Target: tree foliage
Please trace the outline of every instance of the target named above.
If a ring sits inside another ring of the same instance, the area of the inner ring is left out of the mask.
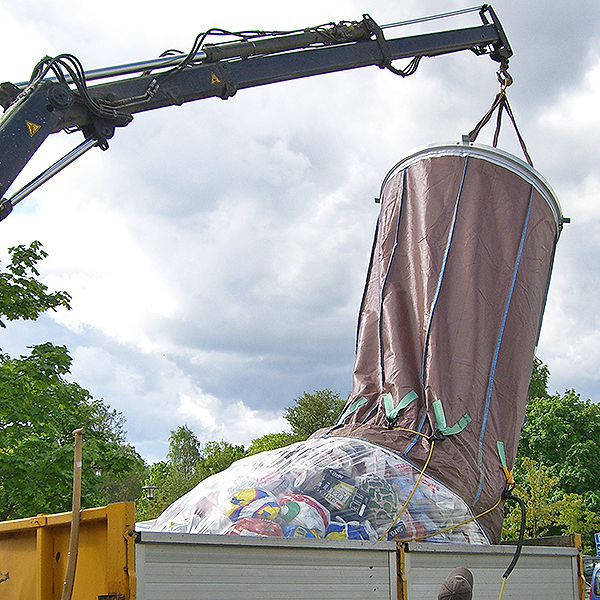
[[[527,409],[527,421],[523,429],[519,445],[519,455],[529,457],[547,468],[550,475],[556,478],[556,485],[565,493],[580,494],[588,508],[600,512],[600,491],[598,487],[600,474],[600,406],[588,400],[584,400],[573,390],[568,390],[565,394],[531,399]]]
[[[92,397],[87,390],[67,380],[72,361],[66,348],[48,343],[31,347],[30,355],[12,358],[6,354],[0,354],[0,519],[26,517],[41,512],[70,511],[73,462],[73,429],[84,428],[84,442],[82,484],[82,506],[91,506],[119,500],[128,500],[138,494],[140,482],[146,477],[147,467],[142,459],[126,441],[123,416]],[[35,241],[28,246],[20,245],[8,249],[10,259],[6,269],[0,272],[0,327],[7,327],[3,320],[36,320],[43,312],[61,307],[70,309],[70,295],[65,291],[49,292],[48,287],[39,281],[38,263],[47,256],[40,242]]]
[[[199,471],[202,479],[222,471],[238,460],[245,457],[246,453],[243,445],[235,445],[223,440],[217,441],[210,441],[206,443],[202,449]]]
[[[253,455],[261,452],[273,450],[284,447],[301,440],[299,436],[289,432],[280,432],[278,433],[271,433],[252,440],[251,443],[246,452],[247,455]]]
[[[6,326],[1,317],[6,318],[9,322],[19,319],[30,320],[36,320],[43,312],[60,307],[70,309],[70,295],[64,291],[48,292],[48,287],[36,279],[40,275],[35,265],[47,255],[39,241],[34,241],[27,247],[23,245],[9,248],[10,261],[5,270],[0,273],[0,327],[5,328]]]
[[[30,516],[42,512],[58,512],[70,510],[73,462],[73,429],[84,428],[84,455],[82,477],[82,506],[95,506],[103,501],[102,480],[94,473],[100,468],[105,481],[112,476],[116,477],[131,470],[141,459],[125,441],[122,415],[106,407],[102,401],[92,398],[88,391],[65,379],[70,369],[71,359],[65,347],[55,346],[48,342],[31,348],[30,356],[15,359],[3,354],[0,360],[0,520]]]
[[[600,516],[585,507],[581,495],[561,491],[557,484],[557,477],[550,475],[548,468],[525,455],[520,461],[517,471],[517,482],[513,492],[524,501],[526,509],[526,523],[525,536],[530,537],[538,537],[548,535],[568,535],[574,533],[583,534],[589,548],[592,537],[600,525]],[[515,539],[519,534],[521,516],[519,506],[512,506],[508,509],[504,525],[504,534]]]
[[[526,420],[521,433],[514,471],[517,495],[523,499],[527,507],[527,535],[558,535],[570,533],[581,533],[584,537],[584,545],[588,551],[592,549],[593,534],[600,526],[600,491],[597,483],[600,479],[600,405],[583,399],[573,390],[566,391],[564,395],[550,395],[548,391],[549,368],[536,358],[530,384]],[[515,507],[507,506],[503,533],[505,537],[515,536],[519,518]]]
[[[192,476],[201,458],[201,444],[191,429],[185,425],[171,432],[169,439],[169,451],[167,457],[168,463],[173,471],[181,475],[181,479],[189,480]]]
[[[548,383],[550,374],[549,369],[537,356],[534,361],[528,394],[529,399],[548,397]]]
[[[301,439],[306,439],[320,429],[333,426],[336,422],[345,404],[339,393],[326,389],[309,393],[305,392],[295,400],[293,406],[285,409],[284,416],[289,423],[293,433]]]
[[[169,479],[168,464],[166,461],[160,461],[152,464],[148,471],[147,477],[144,482],[143,486],[154,486],[153,497],[150,501],[145,495],[140,495],[136,501],[136,521],[144,521],[156,518],[176,499],[182,495],[176,495],[172,488],[172,480]]]
[[[284,414],[293,431],[267,434],[252,441],[247,450],[241,445],[235,445],[223,440],[206,442],[202,444],[192,430],[186,425],[181,426],[176,430],[171,432],[167,460],[151,466],[145,483],[156,487],[154,500],[149,501],[145,498],[140,498],[137,503],[138,519],[151,519],[157,517],[171,504],[206,478],[226,469],[234,462],[250,455],[283,447],[295,442],[307,439],[315,430],[333,425],[341,411],[344,403],[338,394],[326,389],[309,394],[305,393],[294,401],[294,405],[286,409]]]
[[[341,398],[340,394],[324,388],[310,393],[305,392],[299,397],[294,400],[294,404],[284,410],[284,415],[290,426],[292,432],[282,432],[266,434],[253,440],[246,452],[247,456],[283,447],[299,441],[305,440],[316,431],[323,428],[333,426],[341,413],[345,403]]]
[[[135,452],[132,447],[133,455],[131,468],[126,471],[115,473],[113,472],[105,473],[101,468],[95,472],[98,479],[98,485],[100,504],[108,504],[117,502],[136,501],[143,492],[144,483],[148,476],[149,468],[144,459]]]
[[[138,500],[137,505],[138,518],[142,520],[151,519],[157,517],[172,503],[192,489],[204,479],[227,468],[234,462],[245,456],[245,448],[240,445],[234,445],[225,441],[210,441],[203,445],[194,433],[186,424],[171,432],[169,440],[169,450],[166,461],[153,464],[150,468],[145,484],[155,486],[154,499],[150,501],[143,497]]]

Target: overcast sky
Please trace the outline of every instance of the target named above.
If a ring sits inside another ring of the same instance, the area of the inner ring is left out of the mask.
[[[117,132],[106,153],[95,148],[24,201],[0,225],[0,258],[5,265],[7,247],[40,239],[49,255],[40,268],[46,285],[71,293],[73,311],[47,315],[33,323],[12,323],[0,333],[0,348],[13,356],[25,354],[32,343],[66,344],[73,358],[72,379],[125,415],[128,439],[149,463],[166,457],[169,432],[186,423],[202,441],[220,438],[245,445],[260,435],[285,429],[282,411],[304,392],[328,387],[346,396],[351,389],[356,323],[378,209],[373,200],[386,173],[399,157],[420,145],[460,140],[486,112],[498,89],[494,61],[468,52],[423,60],[417,74],[405,79],[373,67],[241,91],[229,100],[211,99],[137,115],[131,125]],[[493,3],[515,51],[510,70],[514,80],[508,96],[537,170],[551,183],[571,221],[560,240],[538,353],[551,370],[551,392],[574,388],[585,397],[600,400],[600,123],[600,4],[595,0],[558,0],[549,4],[531,0],[498,0]],[[368,12],[380,25],[471,6],[459,1],[309,0],[291,5],[272,1],[204,3],[174,0],[166,4],[108,0],[101,5],[70,0],[0,0],[0,81],[24,82],[40,57],[67,52],[78,56],[86,70],[154,58],[169,47],[187,51],[197,33],[208,28],[282,30],[360,18]],[[29,166],[23,183],[80,142],[80,136],[60,133],[48,140]],[[522,157],[511,129],[505,124],[499,146]],[[464,25],[462,18],[434,24],[433,29]],[[491,144],[492,126],[477,141]]]

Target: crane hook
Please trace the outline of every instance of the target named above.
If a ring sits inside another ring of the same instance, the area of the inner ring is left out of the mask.
[[[497,72],[497,76],[501,87],[501,92],[504,92],[513,82],[513,78],[508,72],[508,63],[503,63]]]

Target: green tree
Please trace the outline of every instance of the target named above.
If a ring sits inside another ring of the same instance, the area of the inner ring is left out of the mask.
[[[301,440],[301,438],[295,434],[288,432],[282,432],[278,433],[271,433],[252,440],[250,445],[246,452],[247,455],[253,455],[261,452],[268,451],[284,447]]]
[[[225,441],[210,441],[202,445],[191,429],[185,425],[172,432],[169,439],[169,450],[166,461],[153,464],[150,468],[145,484],[155,486],[154,499],[150,501],[144,497],[140,498],[137,502],[137,515],[140,520],[147,520],[158,517],[165,509],[207,477],[224,470],[234,462],[246,456],[244,447],[240,445],[234,445]]]
[[[169,439],[169,450],[167,458],[171,469],[179,473],[185,480],[189,480],[192,476],[201,458],[201,444],[194,433],[187,425],[183,425],[176,430],[171,432]]]
[[[186,424],[169,433],[169,450],[167,454],[167,460],[152,466],[145,485],[155,485],[154,500],[146,501],[142,498],[140,505],[141,514],[148,514],[147,518],[153,518],[157,516],[173,502],[195,487],[204,477],[199,469],[201,461],[201,443],[195,434]]]
[[[600,513],[600,491],[597,486],[600,478],[600,405],[584,400],[573,390],[568,390],[565,394],[530,399],[527,409],[527,421],[523,428],[519,444],[518,455],[522,457],[526,456],[547,467],[549,474],[555,477],[558,488],[567,493],[579,494],[583,499],[585,507]]]
[[[513,493],[523,500],[526,510],[526,524],[525,533],[526,537],[539,537],[547,535],[568,535],[574,533],[582,534],[586,553],[591,551],[593,536],[600,526],[600,516],[584,507],[583,498],[578,494],[566,494],[557,485],[557,477],[551,476],[547,467],[526,456],[520,459],[516,474],[516,485]],[[519,506],[511,503],[507,507],[505,520],[503,526],[503,537],[515,539],[519,534],[521,515]]]
[[[584,536],[584,545],[589,551],[592,547],[592,535],[600,526],[600,492],[597,485],[600,475],[600,465],[597,459],[600,453],[600,406],[589,400],[585,401],[573,390],[569,390],[563,395],[550,395],[548,391],[549,368],[537,359],[533,366],[526,420],[522,430],[514,470],[514,474],[517,485],[515,490],[527,505],[527,526],[529,535],[580,533]],[[515,536],[518,523],[518,516],[515,508],[508,504],[503,531],[505,537]]]
[[[529,399],[548,397],[548,384],[550,373],[548,368],[537,356],[534,360],[528,395]]]
[[[82,475],[82,505],[87,506],[132,499],[139,491],[140,482],[145,479],[147,468],[143,460],[125,440],[123,416],[91,397],[88,391],[66,380],[72,361],[66,349],[48,343],[31,347],[30,356],[14,359],[5,354],[0,356],[0,520],[17,516],[28,516],[37,512],[54,512],[70,509],[73,446],[72,429],[84,427],[84,469]],[[39,279],[38,262],[48,257],[38,240],[28,246],[20,245],[8,249],[10,260],[5,270],[0,272],[0,327],[7,327],[2,318],[8,321],[37,319],[43,312],[61,307],[70,309],[70,295],[63,291],[51,292]]]
[[[203,479],[226,469],[234,462],[243,458],[246,456],[245,450],[243,445],[235,445],[223,440],[217,441],[210,441],[205,444],[202,449],[200,462],[196,473]]]
[[[292,432],[271,433],[252,440],[245,454],[250,455],[265,451],[277,449],[299,441],[305,440],[317,430],[334,425],[342,412],[345,402],[339,394],[328,389],[314,391],[312,394],[305,392],[298,398],[294,400],[294,404],[284,410],[284,416],[290,425]]]
[[[48,293],[48,287],[35,278],[40,276],[35,264],[47,256],[39,241],[34,241],[27,247],[23,245],[9,248],[10,261],[6,268],[6,271],[0,272],[0,316],[12,321],[19,319],[30,320],[36,320],[43,312],[61,307],[70,309],[70,295],[63,291]],[[5,324],[0,317],[0,327],[5,328]]]
[[[334,426],[345,404],[339,393],[326,389],[316,391],[311,394],[304,392],[299,398],[295,399],[293,406],[285,409],[284,416],[290,424],[293,433],[301,439],[306,439],[316,431],[322,428]]]
[[[82,477],[82,506],[89,507],[103,502],[101,479],[94,472],[99,466],[105,478],[126,473],[139,461],[139,457],[125,439],[122,415],[104,405],[102,401],[92,398],[88,391],[64,379],[70,370],[71,359],[65,347],[46,344],[32,346],[30,356],[13,359],[4,353],[0,358],[0,520],[31,516],[41,512],[49,513],[70,510],[73,461],[73,429],[84,428],[84,455]]]
[[[284,414],[293,431],[267,434],[252,441],[247,451],[242,445],[235,445],[223,440],[206,442],[203,446],[190,428],[182,426],[170,433],[169,448],[166,461],[152,465],[145,483],[156,487],[154,500],[149,501],[145,498],[140,498],[137,503],[138,518],[145,520],[157,517],[171,504],[206,478],[226,469],[234,462],[250,455],[269,450],[276,449],[307,438],[318,429],[334,425],[345,404],[339,394],[327,389],[317,391],[312,394],[305,393],[294,401],[294,405],[286,409]]]
[[[132,462],[131,468],[127,472],[113,473],[104,473],[100,465],[95,471],[98,478],[99,494],[101,500],[101,504],[108,504],[117,502],[134,501],[138,499],[142,493],[142,489],[149,473],[149,468],[143,458],[133,451]]]
[[[180,496],[172,488],[172,480],[169,479],[169,467],[167,461],[161,461],[152,464],[148,471],[148,475],[142,486],[154,486],[153,494],[154,496],[152,500],[148,499],[145,494],[137,498],[136,503],[136,519],[139,521],[151,520],[157,517],[174,501]]]

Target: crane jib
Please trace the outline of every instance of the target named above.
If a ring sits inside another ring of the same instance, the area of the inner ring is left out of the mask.
[[[369,66],[378,66],[404,76],[414,72],[421,57],[430,57],[466,50],[488,55],[505,65],[512,52],[499,22],[489,6],[480,10],[482,24],[472,27],[386,39],[381,28],[367,15],[358,23],[343,22],[330,28],[321,27],[285,35],[265,34],[264,38],[194,47],[188,55],[166,56],[155,61],[99,70],[89,74],[89,79],[104,82],[88,86],[88,76],[75,56],[66,54],[40,60],[30,83],[16,85],[7,82],[0,85],[0,102],[6,110],[0,121],[0,221],[10,213],[14,205],[88,149],[96,145],[105,149],[116,128],[130,123],[133,114],[212,97],[229,98],[242,89]],[[9,198],[2,197],[48,135],[62,130],[81,130],[86,141]],[[392,67],[391,61],[413,57],[414,61],[406,71]],[[140,72],[138,77],[119,76]]]

